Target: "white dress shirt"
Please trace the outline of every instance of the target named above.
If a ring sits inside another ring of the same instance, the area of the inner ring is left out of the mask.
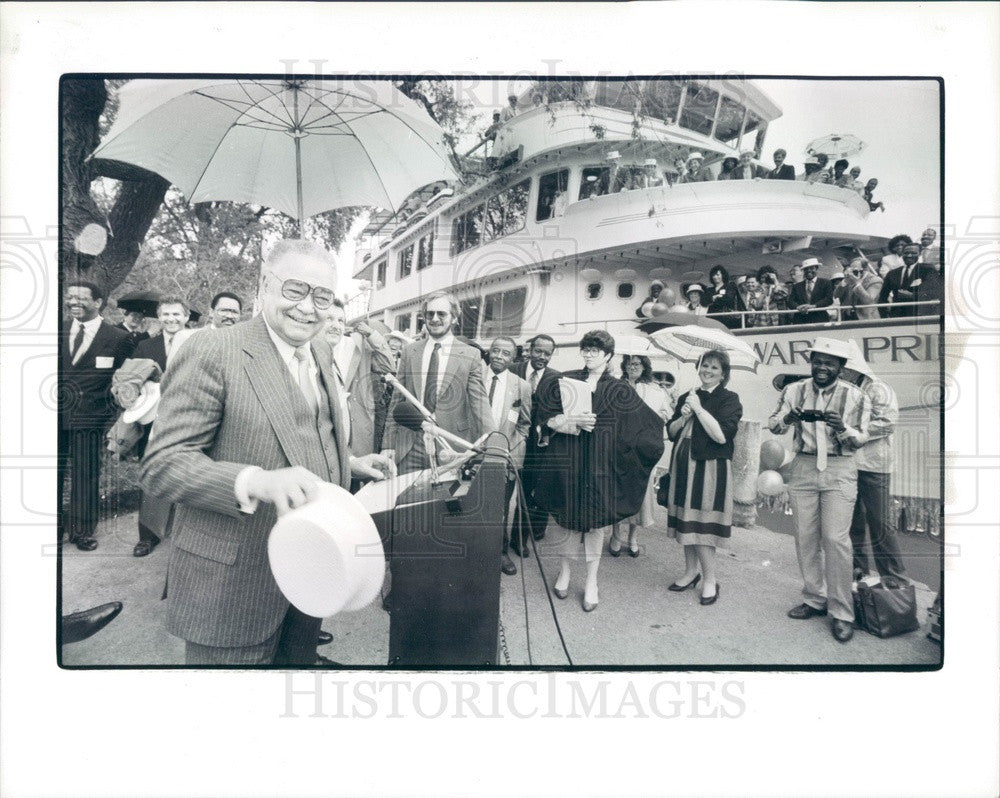
[[[84,333],[83,339],[79,348],[72,357],[72,363],[75,365],[87,351],[92,343],[100,327],[102,320],[99,315],[85,323],[74,319],[71,325],[69,336],[69,347],[71,351],[75,339],[81,326],[83,327]]]
[[[485,379],[487,395],[489,395],[494,377],[497,379],[496,386],[491,404],[492,417],[495,429],[500,429],[507,409],[504,406],[504,400],[509,372],[506,368],[503,372],[497,374],[490,368],[486,373]]]

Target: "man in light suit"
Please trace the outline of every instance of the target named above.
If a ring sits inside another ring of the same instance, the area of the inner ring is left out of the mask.
[[[540,437],[541,433],[547,436],[547,428],[543,428],[536,422],[537,390],[543,378],[560,373],[547,365],[554,353],[555,343],[552,337],[544,333],[537,335],[527,342],[527,359],[513,366],[510,371],[526,380],[531,390],[532,406],[532,417],[526,444],[526,448],[522,474],[522,485],[527,502],[527,522],[533,538],[537,541],[543,539],[548,521],[548,512],[538,506],[532,495],[534,486],[533,482],[537,467],[536,458],[539,453],[544,450],[544,440]],[[510,544],[515,553],[526,556],[530,550],[526,538],[520,541],[515,534]]]
[[[734,168],[730,179],[737,180],[746,180],[761,179],[766,176],[766,171],[753,163],[754,152],[749,150],[745,150],[741,152],[738,165]]]
[[[459,313],[457,301],[447,292],[437,292],[427,297],[422,311],[428,337],[404,348],[399,364],[397,376],[402,385],[415,396],[434,414],[437,425],[469,442],[493,430],[491,411],[483,381],[482,361],[479,350],[455,339],[452,330]],[[383,454],[395,460],[402,474],[430,467],[430,458],[425,448],[423,435],[400,426],[393,419],[394,408],[404,398],[396,391],[389,410],[383,441]]]
[[[364,320],[359,321],[352,332],[346,331],[346,316],[343,304],[338,299],[331,310],[333,314],[325,332],[325,340],[333,350],[333,366],[341,388],[346,395],[349,424],[349,443],[352,453],[359,455],[373,453],[376,406],[384,394],[384,374],[394,371],[395,359],[384,336]]]
[[[164,377],[158,416],[142,466],[143,488],[178,504],[168,576],[167,630],[185,640],[187,664],[240,665],[253,664],[316,665],[316,648],[321,622],[292,608],[277,586],[268,564],[267,539],[278,516],[315,498],[324,482],[347,486],[351,476],[379,478],[395,469],[376,454],[354,459],[348,449],[339,393],[328,347],[316,338],[328,320],[336,286],[336,271],[329,253],[313,241],[289,240],[276,243],[263,267],[260,285],[261,315],[245,323],[194,336],[177,353]]]
[[[892,269],[886,274],[878,299],[879,304],[890,302],[895,303],[924,301],[929,300],[943,300],[943,294],[940,277],[936,269],[931,266],[919,263],[921,248],[919,244],[911,243],[905,245],[902,252],[903,266]],[[937,306],[923,306],[911,305],[879,309],[890,317],[908,317],[939,314],[943,312],[941,304]]]
[[[92,551],[99,546],[94,536],[99,518],[99,481],[104,432],[117,413],[110,392],[112,375],[131,353],[133,342],[128,332],[117,328],[102,320],[100,313],[105,297],[98,285],[87,281],[72,281],[66,287],[65,304],[69,318],[63,322],[63,331],[59,338],[60,360],[58,383],[60,397],[57,470],[59,503],[59,538],[68,530],[68,539],[82,551]],[[61,499],[67,468],[70,473],[70,490],[68,510],[64,513]]]
[[[826,311],[819,311],[815,309],[830,307],[833,303],[833,287],[831,281],[816,276],[821,263],[818,258],[807,258],[801,263],[805,279],[794,284],[788,301],[790,306],[796,307],[798,312],[792,316],[792,323],[798,324],[811,323],[824,323],[829,321],[829,317]]]
[[[523,467],[526,443],[531,419],[531,389],[526,380],[512,373],[509,368],[515,357],[516,343],[510,337],[498,337],[492,342],[489,354],[489,366],[485,373],[488,399],[490,403],[493,427],[507,439],[514,467],[519,473]],[[506,520],[501,569],[506,575],[516,575],[516,567],[509,556],[509,535]],[[509,513],[511,499],[516,485],[513,475],[509,475],[505,503]]]

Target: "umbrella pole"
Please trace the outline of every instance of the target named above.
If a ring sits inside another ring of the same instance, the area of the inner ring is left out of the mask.
[[[296,166],[297,215],[297,220],[299,236],[303,238],[303,227],[304,223],[303,210],[302,176],[301,163],[301,138],[297,135],[294,139]]]

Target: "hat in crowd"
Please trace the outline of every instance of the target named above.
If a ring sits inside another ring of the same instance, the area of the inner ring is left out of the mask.
[[[817,353],[830,355],[841,359],[846,363],[852,358],[853,351],[848,342],[836,339],[821,336],[816,338],[810,348],[806,349],[807,354]]]
[[[645,167],[646,166],[656,166],[658,161],[654,158],[647,158],[644,162]]]
[[[845,276],[844,272],[841,270],[837,270],[839,271],[834,272],[831,277],[831,281],[834,280],[839,280],[837,279],[843,280]]]
[[[692,152],[688,155],[687,162],[697,159],[698,160],[704,160],[704,156],[699,152],[695,151],[696,152]]]
[[[143,383],[136,401],[122,413],[122,420],[126,423],[138,422],[142,424],[152,423],[156,417],[156,413],[160,399],[160,383],[149,380]]]
[[[805,165],[814,165],[818,166],[822,164],[819,159],[815,156],[809,156],[804,162]]]
[[[809,267],[819,268],[822,266],[821,262],[818,258],[813,257],[804,259],[800,266],[804,269],[811,268]]]
[[[695,291],[701,293],[706,292],[704,287],[701,283],[695,282],[691,283],[684,287],[683,292],[685,296],[688,296],[691,292]]]
[[[874,378],[874,374],[870,366],[865,359],[859,346],[855,341],[848,341],[847,346],[851,353],[844,368],[849,369],[853,371],[864,375],[870,378]]]
[[[659,285],[661,288],[665,286],[664,285],[663,281],[658,279],[653,279],[650,284],[651,289],[654,286]]]
[[[375,523],[361,502],[341,487],[325,482],[315,499],[281,516],[272,529],[268,541],[268,556],[272,574],[285,597],[300,611],[314,617],[328,617],[340,612],[362,609],[378,595],[384,576],[384,551]]]
[[[736,285],[740,285],[744,283],[747,278],[747,274],[741,274],[736,277],[734,281]]]
[[[748,155],[752,156],[756,153],[752,150],[747,150],[749,149],[740,151],[740,156]]]

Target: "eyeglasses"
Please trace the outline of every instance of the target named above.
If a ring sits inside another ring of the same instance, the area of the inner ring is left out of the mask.
[[[581,348],[581,355],[585,357],[603,355],[605,354],[603,350],[598,348]]]
[[[284,298],[291,301],[300,302],[311,294],[314,306],[318,309],[323,310],[327,309],[333,305],[335,298],[334,290],[320,286],[313,286],[301,280],[291,278],[284,280],[281,284],[281,293]],[[274,272],[268,272],[271,276],[278,277]]]
[[[446,310],[434,311],[429,310],[424,313],[425,318],[438,318],[445,319],[450,315],[450,311]]]

